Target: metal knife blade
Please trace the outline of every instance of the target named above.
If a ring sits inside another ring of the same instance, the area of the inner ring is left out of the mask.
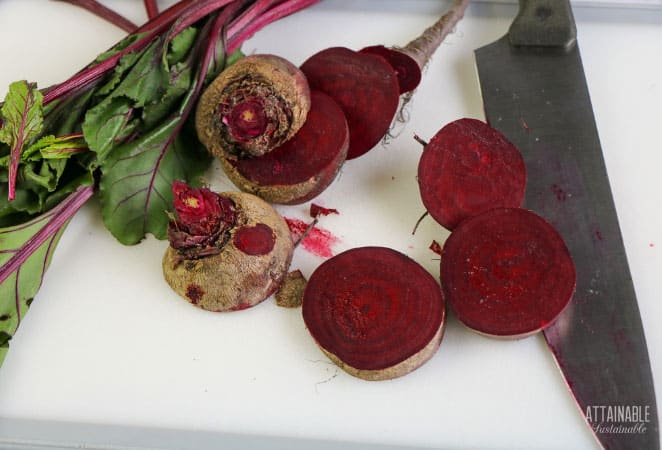
[[[474,51],[487,121],[501,132],[520,149],[526,162],[528,179],[525,207],[539,213],[553,224],[563,236],[577,266],[577,290],[569,306],[555,322],[544,331],[544,335],[583,416],[604,449],[660,449],[659,424],[652,375],[644,333],[593,113],[576,37],[575,21],[568,0],[520,0],[520,10],[507,35],[495,42]]]

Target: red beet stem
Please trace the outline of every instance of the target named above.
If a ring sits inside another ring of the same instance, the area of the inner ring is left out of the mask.
[[[454,0],[448,11],[440,19],[427,29],[419,36],[399,50],[411,57],[416,61],[421,69],[423,69],[435,51],[441,44],[447,35],[453,30],[457,23],[461,20],[470,0]]]
[[[554,321],[569,303],[575,288],[576,275],[573,261],[562,238],[552,225],[531,211],[518,208],[495,208],[464,221],[451,234],[444,244],[441,260],[441,281],[446,298],[459,320],[472,329],[488,336],[517,338],[524,337],[541,330]]]
[[[138,27],[138,26],[120,14],[95,0],[56,0],[82,8],[130,33],[135,31]]]
[[[441,331],[444,321],[444,302],[438,282],[420,265],[405,255],[394,250],[381,247],[362,247],[346,251],[322,263],[311,276],[304,293],[302,314],[307,328],[318,344],[326,353],[342,362],[342,367],[352,373],[356,371],[369,371],[368,379],[384,379],[402,375],[414,369],[431,357],[441,339]]]
[[[322,0],[285,0],[287,1],[276,2],[277,6],[272,7],[252,20],[245,26],[241,29],[229,34],[227,49],[228,53],[232,53],[240,47],[243,42],[253,36],[255,33],[271,23],[276,21],[293,13],[313,5]]]
[[[418,166],[418,181],[422,201],[431,216],[444,227],[451,230],[467,218],[496,207],[520,207],[524,197],[526,181],[526,168],[519,150],[498,131],[480,120],[463,118],[447,124],[435,135],[425,147]]]
[[[147,16],[149,19],[153,19],[155,17],[159,14],[159,9],[156,0],[144,0],[144,3]]]

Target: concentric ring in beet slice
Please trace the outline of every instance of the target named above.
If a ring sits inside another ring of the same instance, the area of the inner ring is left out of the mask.
[[[344,47],[333,47],[321,51],[308,58],[300,67],[307,79],[311,89],[321,90],[338,102],[346,116],[350,132],[350,141],[347,159],[352,159],[364,154],[377,145],[388,131],[397,110],[400,92],[396,72],[383,57],[377,55],[357,52]]]
[[[460,321],[477,332],[496,337],[520,338],[538,332],[554,321],[569,303],[575,290],[576,278],[575,266],[563,239],[553,226],[533,212],[518,208],[496,208],[464,221],[454,230],[444,244],[441,260],[441,281],[446,300]]]
[[[346,251],[322,263],[311,276],[305,290],[302,308],[303,318],[309,331],[319,346],[333,362],[352,375],[369,380],[380,380],[398,377],[410,372],[420,366],[432,356],[441,342],[445,320],[445,305],[439,284],[423,267],[402,253],[383,247],[362,247]]]
[[[492,208],[501,207],[521,207],[524,196],[526,181],[526,168],[520,151],[498,131],[480,120],[465,118],[447,124],[433,137],[425,147],[418,166],[418,181],[422,201],[427,210],[434,219],[447,229],[452,230],[463,220]]]
[[[286,204],[300,204],[317,196],[332,183],[346,158],[349,142],[349,132],[345,116],[339,105],[329,96],[319,91],[311,90],[311,107],[304,124],[292,138],[277,148],[259,157],[237,159],[229,156],[221,159],[222,167],[232,182],[242,190],[256,195],[271,203]]]

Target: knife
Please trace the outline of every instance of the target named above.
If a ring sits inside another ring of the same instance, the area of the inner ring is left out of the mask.
[[[564,238],[576,265],[577,285],[575,294],[568,307],[555,322],[544,330],[544,336],[585,420],[604,449],[660,449],[659,423],[652,375],[644,333],[598,135],[576,37],[576,28],[569,0],[520,0],[519,12],[506,35],[497,41],[474,51],[487,121],[521,150],[527,167],[527,190],[524,206],[543,216],[557,228]]]

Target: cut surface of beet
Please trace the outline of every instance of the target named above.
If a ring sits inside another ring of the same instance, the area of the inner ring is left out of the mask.
[[[447,124],[433,137],[425,147],[418,166],[418,181],[422,201],[431,216],[445,228],[452,230],[463,220],[490,209],[498,207],[520,207],[524,197],[526,181],[526,168],[520,151],[498,131],[480,120],[464,118]]]
[[[394,250],[381,247],[362,247],[346,251],[324,262],[312,273],[305,291],[302,311],[306,326],[321,349],[346,371],[362,378],[371,379],[385,379],[403,375],[414,369],[430,358],[440,343],[445,316],[445,305],[438,282],[420,265],[405,255]]]
[[[335,163],[339,158],[343,160],[346,154],[349,134],[345,117],[337,103],[327,95],[318,91],[311,91],[311,107],[306,122],[293,138],[271,152],[261,157],[240,159],[237,164],[238,171],[246,177],[262,185],[288,185],[304,182],[317,175],[321,174],[332,162],[334,166],[339,166],[343,162]],[[334,167],[331,172],[336,172]]]
[[[460,321],[475,331],[491,336],[516,338],[524,337],[539,331],[555,320],[570,301],[575,289],[576,277],[574,263],[562,238],[552,225],[533,212],[518,208],[495,208],[462,222],[451,234],[443,246],[441,262],[441,282],[446,299]]]
[[[386,134],[395,115],[399,101],[399,87],[396,73],[383,57],[372,54],[359,53],[344,47],[333,47],[317,53],[309,58],[301,65],[301,69],[306,76],[311,89],[316,89],[326,93],[339,103],[346,116],[350,132],[350,142],[347,159],[352,159],[362,155],[375,146]]]
[[[363,48],[359,52],[379,55],[385,58],[395,71],[397,76],[400,94],[406,93],[414,90],[420,83],[422,77],[421,70],[417,62],[410,56],[396,49],[388,48],[382,45],[376,45]]]

